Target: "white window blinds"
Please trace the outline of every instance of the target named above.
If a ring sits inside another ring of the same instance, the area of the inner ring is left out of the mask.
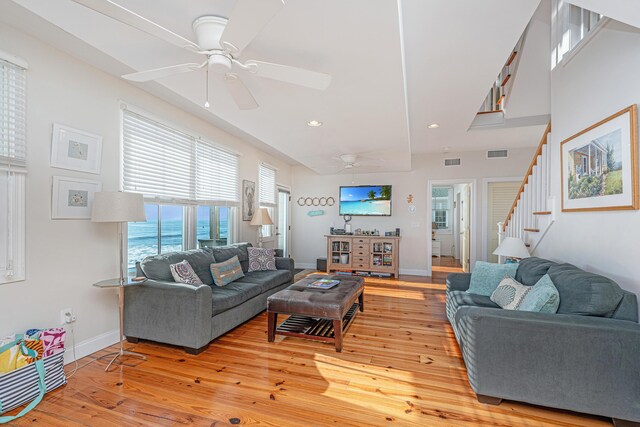
[[[26,68],[0,58],[0,283],[12,282],[25,279],[25,212],[26,150]]]
[[[196,141],[196,195],[198,200],[204,200],[230,202],[239,202],[239,183],[238,156],[232,153],[227,152],[204,141]]]
[[[0,59],[0,167],[11,166],[14,171],[26,168],[26,70],[18,65]]]
[[[143,193],[147,198],[169,199],[176,201],[235,204],[239,202],[238,156],[197,138],[126,109],[123,113],[123,180],[124,190]]]
[[[262,163],[259,167],[259,201],[261,206],[276,206],[276,170],[272,167]]]

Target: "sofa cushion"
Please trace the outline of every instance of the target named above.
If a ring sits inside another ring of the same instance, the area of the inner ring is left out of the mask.
[[[228,260],[218,263],[214,263],[210,265],[211,272],[215,285],[220,286],[224,286],[245,276],[243,272],[237,256],[235,256]]]
[[[249,272],[258,271],[265,271],[276,270],[275,251],[269,248],[255,248],[247,248],[249,259]]]
[[[517,310],[522,311],[527,311],[547,313],[556,313],[558,308],[560,299],[559,294],[548,274],[545,274],[535,285],[531,286],[529,291],[523,298]]]
[[[289,270],[271,270],[267,271],[255,271],[246,273],[245,277],[241,278],[238,282],[259,284],[261,287],[261,291],[264,292],[289,282],[293,279],[292,275]]]
[[[212,316],[216,315],[237,306],[254,297],[262,293],[260,285],[252,283],[241,283],[236,281],[228,284],[223,287],[215,286],[211,286],[212,290]]]
[[[519,262],[517,271],[515,277],[517,281],[525,285],[531,286],[537,283],[548,271],[550,267],[557,264],[548,260],[534,257],[524,259]]]
[[[170,270],[172,274],[173,278],[175,282],[193,285],[198,286],[203,284],[187,260],[184,260],[178,263],[170,265]]]
[[[508,310],[518,310],[520,305],[527,294],[531,291],[532,287],[524,285],[520,283],[510,276],[505,276],[496,289],[490,296],[491,301],[497,304],[502,308]]]
[[[514,263],[504,264],[499,264],[477,261],[471,274],[469,289],[465,292],[486,296],[489,297],[499,284],[505,275],[515,276],[518,264]]]
[[[203,249],[198,249],[182,252],[174,252],[156,255],[145,258],[140,264],[141,269],[147,278],[155,280],[173,282],[174,280],[169,265],[178,263],[184,260],[187,260],[195,272],[203,283],[209,285],[213,284],[213,279],[210,272],[209,267],[215,260],[210,251]]]
[[[247,273],[249,268],[247,248],[252,246],[251,243],[239,243],[231,245],[216,247],[210,247],[206,249],[213,254],[215,261],[219,263],[227,260],[235,256],[237,256],[240,262],[243,272]]]
[[[561,264],[550,267],[548,271],[549,276],[559,293],[560,301],[557,313],[608,317],[612,317],[623,296],[623,291],[614,281],[602,276],[584,271],[570,264]]]
[[[464,306],[491,307],[489,308],[500,308],[497,304],[492,301],[489,296],[487,296],[470,293],[463,291],[457,291],[448,291],[446,295],[446,313],[449,320],[452,325],[454,324],[455,314],[459,307]]]

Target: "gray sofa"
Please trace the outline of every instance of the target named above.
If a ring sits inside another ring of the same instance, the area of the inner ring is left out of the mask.
[[[561,295],[557,314],[504,310],[492,302],[489,297],[467,293],[471,275],[463,273],[448,274],[446,288],[446,311],[464,358],[470,384],[481,402],[497,404],[506,399],[614,418],[615,425],[639,425],[640,419],[640,330],[636,295],[623,290],[614,282],[602,276],[586,272],[569,264],[559,264],[539,258],[528,258],[520,262],[515,279],[526,285],[534,285],[544,274],[548,274]]]
[[[294,276],[294,264],[291,258],[276,258],[277,270],[248,272],[248,242],[235,245],[212,247],[182,252],[177,252],[148,257],[137,265],[138,274],[149,278],[143,284],[125,287],[124,334],[130,342],[137,342],[140,338],[184,347],[188,353],[197,354],[204,350],[212,340],[265,310],[267,297],[285,288],[292,283]],[[215,285],[209,268],[211,263],[224,261],[238,255],[245,277],[221,287]],[[199,286],[177,283],[173,279],[168,265],[187,259],[204,284]]]

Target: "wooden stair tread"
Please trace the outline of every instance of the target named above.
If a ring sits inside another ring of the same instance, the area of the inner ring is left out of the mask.
[[[540,230],[539,229],[529,228],[524,228],[524,231],[531,232],[540,232]]]
[[[505,77],[501,83],[501,86],[504,87],[511,77],[511,74],[507,74],[507,76]]]
[[[541,211],[537,212],[533,212],[533,215],[550,215],[553,213],[550,211]]]
[[[513,61],[516,57],[518,52],[517,51],[513,51],[510,56],[505,65],[506,66],[510,66]]]
[[[483,114],[501,113],[504,111],[502,110],[492,110],[488,111],[482,111],[477,113],[478,115]]]

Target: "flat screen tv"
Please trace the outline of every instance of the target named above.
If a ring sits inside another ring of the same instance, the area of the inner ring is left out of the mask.
[[[339,215],[376,216],[391,216],[391,195],[392,186],[388,185],[368,185],[364,186],[340,186]]]

